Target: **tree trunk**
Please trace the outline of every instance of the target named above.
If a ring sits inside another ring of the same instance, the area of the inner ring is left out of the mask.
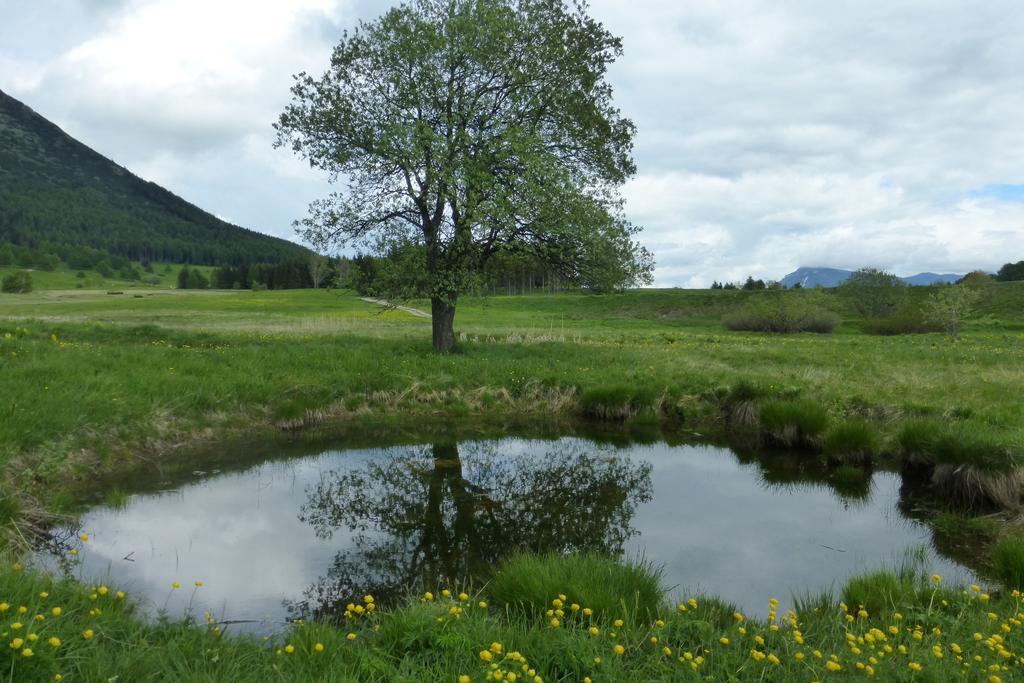
[[[455,311],[455,301],[450,302],[434,296],[431,300],[432,310],[432,321],[433,343],[434,350],[440,353],[450,353],[455,351],[456,343],[453,326]]]

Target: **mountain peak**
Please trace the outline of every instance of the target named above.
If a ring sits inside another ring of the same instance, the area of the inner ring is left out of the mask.
[[[36,246],[42,244],[50,248],[89,247],[132,259],[218,265],[264,262],[274,263],[310,253],[300,245],[225,222],[152,182],[146,181],[75,139],[23,103],[0,90],[0,241]]]
[[[837,287],[852,275],[854,271],[827,267],[799,267],[798,269],[782,278],[781,283],[784,287],[790,288],[800,284],[803,288],[824,287]],[[909,285],[929,285],[937,283],[948,283],[955,282],[962,278],[963,274],[940,274],[927,272],[900,278]]]

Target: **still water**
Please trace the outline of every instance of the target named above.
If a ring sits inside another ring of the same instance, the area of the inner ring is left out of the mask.
[[[781,456],[743,460],[727,449],[707,446],[636,445],[617,447],[576,438],[553,440],[508,439],[356,450],[332,450],[315,455],[268,462],[240,472],[216,474],[158,493],[133,495],[119,508],[99,507],[81,516],[80,527],[58,530],[57,535],[80,549],[70,572],[87,582],[105,582],[127,591],[149,611],[166,609],[170,615],[211,610],[222,620],[254,620],[249,629],[266,630],[290,618],[332,615],[353,597],[371,593],[383,603],[410,590],[485,576],[505,554],[520,549],[566,553],[592,551],[645,559],[663,568],[664,582],[679,598],[705,591],[733,601],[749,614],[763,615],[770,596],[789,604],[791,595],[839,587],[852,574],[899,564],[911,550],[925,553],[925,569],[953,580],[971,580],[969,571],[934,552],[928,527],[900,513],[900,476],[888,472],[831,482],[826,472],[806,472],[806,460]],[[89,543],[77,541],[79,531],[89,533]]]

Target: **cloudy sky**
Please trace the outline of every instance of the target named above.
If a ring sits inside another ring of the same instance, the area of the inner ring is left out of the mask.
[[[657,285],[700,286],[747,276],[778,278],[799,266],[882,267],[904,275],[922,271],[963,272],[1024,258],[1024,17],[1018,0],[945,1],[941,0],[592,0],[591,12],[624,39],[626,53],[612,71],[618,104],[638,125],[635,155],[640,173],[624,189],[630,217],[645,228],[642,240],[657,256]],[[379,0],[0,0],[0,87],[105,155],[226,219],[254,229],[292,238],[291,222],[304,214],[307,203],[329,191],[324,180],[284,150],[273,150],[271,125],[288,100],[291,73],[323,71],[340,30],[381,13],[391,2]]]

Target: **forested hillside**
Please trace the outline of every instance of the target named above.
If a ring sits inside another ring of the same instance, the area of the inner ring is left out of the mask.
[[[67,260],[68,253],[84,246],[130,260],[219,265],[239,265],[245,263],[275,263],[309,254],[304,247],[224,222],[157,185],[143,180],[67,135],[61,129],[15,99],[0,91],[0,248],[5,241]]]

